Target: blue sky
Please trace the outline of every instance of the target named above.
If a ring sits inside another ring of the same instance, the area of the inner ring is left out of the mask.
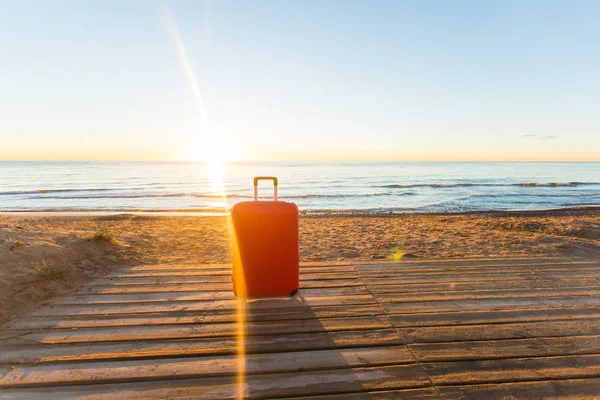
[[[202,158],[210,152],[224,158],[282,160],[547,160],[600,161],[600,5],[599,1],[452,1],[215,1],[211,2],[89,1],[0,1],[0,159],[158,159]],[[196,77],[209,122],[203,122],[164,17],[171,13]],[[209,149],[215,142],[206,138],[217,138],[219,149]]]

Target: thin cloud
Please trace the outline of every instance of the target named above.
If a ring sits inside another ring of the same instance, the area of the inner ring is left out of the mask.
[[[543,139],[554,139],[559,138],[556,136],[549,135],[543,136],[542,136],[535,134],[521,134],[520,137],[522,138],[526,138]]]

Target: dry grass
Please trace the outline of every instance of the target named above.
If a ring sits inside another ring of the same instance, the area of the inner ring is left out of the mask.
[[[113,243],[117,243],[116,235],[113,233],[105,229],[99,229],[91,236],[90,241],[100,242]]]
[[[63,265],[55,264],[49,264],[44,261],[38,264],[34,267],[35,275],[38,280],[67,280],[69,270],[67,266]]]
[[[44,217],[3,215],[0,224],[0,330],[10,320],[32,310],[57,296],[67,293],[92,277],[107,273],[121,266],[136,263],[136,248],[128,246],[129,232],[137,233],[134,225],[124,230],[122,225],[94,218]]]

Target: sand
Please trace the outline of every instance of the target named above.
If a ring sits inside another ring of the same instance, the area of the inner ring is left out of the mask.
[[[128,265],[137,264],[176,263],[189,265],[207,263],[228,263],[230,258],[228,217],[153,216],[147,215],[36,215],[24,213],[0,216],[0,325],[45,303],[56,296],[74,289],[78,283]],[[343,216],[300,216],[300,255],[302,261],[391,260],[401,258],[491,257],[496,256],[558,256],[600,258],[600,209],[592,209],[531,212],[500,212],[453,214],[415,214],[380,216],[365,215]]]

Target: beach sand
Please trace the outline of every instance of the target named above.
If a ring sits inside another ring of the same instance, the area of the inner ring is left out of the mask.
[[[227,217],[213,217],[130,215],[94,216],[14,214],[0,215],[0,325],[45,303],[56,296],[74,289],[81,282],[125,266],[140,264],[178,263],[188,265],[210,263],[228,263],[230,259],[230,235]],[[547,256],[582,257],[588,259],[600,257],[600,208],[528,212],[488,212],[484,213],[327,216],[300,216],[300,261],[315,261],[388,260],[396,258],[415,258]]]

